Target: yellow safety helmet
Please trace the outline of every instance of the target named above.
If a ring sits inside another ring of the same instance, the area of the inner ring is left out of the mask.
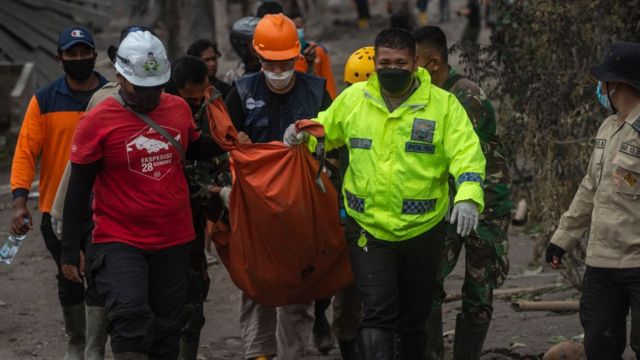
[[[344,77],[344,82],[350,84],[368,80],[375,70],[374,57],[374,47],[368,46],[359,49],[352,53],[345,64]]]

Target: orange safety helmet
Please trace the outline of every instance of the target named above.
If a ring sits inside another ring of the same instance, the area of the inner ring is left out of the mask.
[[[263,59],[273,61],[279,61],[292,59],[298,57],[300,54],[301,47],[298,36],[296,26],[292,20],[280,13],[281,14],[269,14],[264,16],[258,23],[256,27],[253,39],[253,46],[256,51]]]
[[[367,81],[371,75],[375,72],[374,55],[374,47],[368,46],[356,50],[348,59],[345,65],[344,76],[344,83],[352,84],[363,81]]]

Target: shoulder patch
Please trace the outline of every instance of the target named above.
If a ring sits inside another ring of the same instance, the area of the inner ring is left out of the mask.
[[[605,139],[595,139],[594,142],[594,146],[595,148],[599,148],[603,149],[605,147],[607,140]]]

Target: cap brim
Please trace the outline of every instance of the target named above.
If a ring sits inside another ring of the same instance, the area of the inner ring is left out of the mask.
[[[300,55],[300,48],[282,51],[277,51],[259,50],[254,47],[259,56],[268,61],[281,61],[290,60],[296,58]]]
[[[616,81],[620,81],[624,80],[622,77],[605,69],[603,66],[599,65],[590,68],[591,73],[597,80],[604,81],[612,82]]]
[[[78,39],[80,40],[74,40],[58,48],[63,51],[67,50],[73,46],[79,44],[84,44],[93,49],[95,49],[95,45],[92,43],[86,40]]]
[[[607,70],[599,64],[598,66],[594,66],[590,68],[590,72],[594,78],[600,81],[607,82],[620,82],[625,83],[633,87],[640,92],[640,81],[632,81],[622,76]]]

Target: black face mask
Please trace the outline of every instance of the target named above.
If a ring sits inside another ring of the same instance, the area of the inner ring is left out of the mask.
[[[411,71],[403,69],[391,68],[387,68],[383,69],[377,70],[378,79],[381,86],[383,90],[390,94],[399,94],[406,90],[411,83],[413,79],[413,75]]]
[[[63,68],[65,73],[71,78],[78,81],[83,81],[88,79],[93,73],[95,62],[95,57],[92,58],[79,60],[62,60]]]
[[[154,110],[159,105],[163,88],[162,86],[157,86],[153,87],[134,87],[134,93],[127,93],[122,87],[119,92],[125,104],[133,110],[140,113],[148,113]]]

